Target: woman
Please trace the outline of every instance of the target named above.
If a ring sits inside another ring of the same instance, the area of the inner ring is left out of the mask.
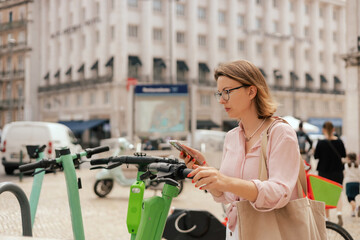
[[[314,158],[319,159],[317,169],[319,176],[332,180],[342,185],[343,184],[344,174],[343,175],[344,166],[342,161],[342,157],[346,157],[346,151],[342,140],[335,136],[334,133],[335,132],[333,124],[329,120],[323,124],[322,132],[326,139],[318,141],[315,151]],[[338,223],[341,227],[343,223],[341,209],[342,211],[342,202],[340,197],[338,202],[337,209]],[[329,211],[327,208],[326,213],[326,217],[329,218]]]
[[[190,152],[202,166],[195,165],[195,160],[182,151],[179,156],[184,159],[187,167],[196,169],[189,176],[194,176],[193,181],[196,187],[209,191],[217,202],[230,203],[227,214],[229,220],[227,228],[227,239],[238,239],[236,201],[248,200],[254,208],[260,211],[266,211],[283,207],[291,200],[298,198],[296,186],[299,170],[299,151],[296,133],[289,124],[277,121],[274,125],[275,120],[272,116],[276,110],[276,106],[271,97],[265,80],[258,68],[248,61],[242,60],[221,65],[215,72],[215,79],[217,83],[217,90],[216,97],[223,106],[229,117],[239,121],[239,126],[229,131],[225,137],[222,162],[219,170],[208,166],[204,157],[199,151],[185,146],[186,150]],[[267,159],[269,176],[267,181],[258,181],[258,174],[261,145],[261,138],[264,133],[264,130],[272,124],[267,147]]]
[[[348,201],[350,204],[352,209],[351,213],[351,217],[355,217],[356,213],[356,209],[359,218],[360,212],[357,208],[356,201],[355,199],[358,194],[359,196],[360,180],[360,174],[359,165],[357,161],[357,157],[356,153],[352,152],[347,154],[347,163],[345,164],[344,177],[344,181],[346,184],[346,193]]]

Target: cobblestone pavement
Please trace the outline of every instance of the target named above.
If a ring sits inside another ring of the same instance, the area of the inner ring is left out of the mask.
[[[126,226],[126,217],[129,188],[118,185],[114,185],[112,192],[105,198],[98,198],[93,191],[93,187],[96,171],[90,171],[86,166],[77,171],[78,177],[81,177],[83,187],[80,191],[84,227],[86,239],[107,239],[126,240],[130,239]],[[63,173],[59,172],[58,173],[45,175],[44,181],[34,226],[33,233],[34,237],[41,239],[73,239],[66,189],[65,181]],[[5,239],[17,239],[22,233],[20,211],[16,198],[10,193],[3,193],[0,197],[0,240]],[[210,211],[219,219],[223,218],[221,205],[213,201],[211,196],[194,188],[190,182],[186,181],[184,186],[184,190],[178,198],[174,199],[172,206],[180,208],[197,209],[202,209]],[[352,218],[350,215],[350,207],[343,192],[342,198],[344,207],[343,211],[344,227],[350,232],[354,239],[360,239],[360,218]],[[32,177],[27,176],[20,183],[17,177],[12,177],[11,181],[19,185],[29,198],[32,184]],[[337,221],[336,216],[336,211],[332,209],[330,220]],[[152,190],[147,190],[144,197],[150,197],[156,193]],[[156,194],[160,195],[160,190]]]

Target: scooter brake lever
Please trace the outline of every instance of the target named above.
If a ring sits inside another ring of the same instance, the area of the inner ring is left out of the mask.
[[[111,165],[110,165],[105,169],[112,169],[118,167],[122,165],[122,163],[116,163]]]
[[[103,169],[105,169],[105,167],[101,166],[97,166],[95,167],[91,167],[90,170]]]
[[[47,170],[43,169],[38,171],[37,171],[32,174],[32,176],[36,176],[35,175],[45,171]]]

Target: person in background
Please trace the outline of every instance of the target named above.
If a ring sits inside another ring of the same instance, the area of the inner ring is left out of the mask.
[[[302,120],[299,124],[299,130],[296,132],[299,146],[300,152],[302,157],[306,162],[310,164],[310,154],[312,147],[313,142],[312,141],[309,137],[308,134],[305,133],[303,129],[303,122]],[[310,143],[309,144],[309,147],[307,151],[306,148],[306,142]]]
[[[344,175],[345,177],[344,181],[346,184],[346,192],[347,198],[352,208],[351,217],[355,217],[356,213],[355,211],[357,210],[358,217],[360,217],[360,211],[356,208],[356,204],[355,197],[359,194],[360,182],[360,172],[356,154],[352,152],[347,154],[347,162],[345,165]]]
[[[258,211],[269,211],[284,207],[291,200],[298,199],[297,182],[300,165],[299,160],[299,150],[295,130],[289,125],[272,117],[276,110],[276,104],[272,99],[266,81],[258,68],[246,60],[240,60],[220,65],[215,71],[215,79],[217,83],[217,90],[215,96],[230,118],[238,120],[240,125],[227,133],[224,141],[222,162],[219,170],[208,165],[203,155],[195,149],[183,145],[187,152],[193,155],[195,159],[183,152],[180,153],[180,158],[184,159],[187,167],[196,169],[188,175],[194,176],[193,183],[202,190],[206,190],[211,193],[215,201],[230,205],[227,210],[228,222],[226,240],[239,239],[239,229],[236,205],[237,201],[248,201]],[[268,146],[266,151],[269,175],[267,180],[259,181],[259,162],[261,155],[261,138],[269,126]],[[195,164],[196,160],[200,165]]]
[[[334,133],[335,132],[333,124],[329,120],[323,124],[322,131],[326,139],[319,140],[316,146],[314,157],[315,159],[319,159],[317,169],[319,176],[329,179],[338,183],[342,185],[343,183],[344,175],[343,171],[344,169],[344,165],[341,158],[346,157],[346,152],[345,147],[341,139],[335,136]],[[342,202],[340,196],[337,206],[337,212],[338,223],[341,227],[343,223],[342,216]],[[329,218],[329,209],[326,209],[326,217]]]

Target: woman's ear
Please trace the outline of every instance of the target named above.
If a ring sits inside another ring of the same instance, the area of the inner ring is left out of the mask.
[[[250,87],[249,85],[248,92],[250,99],[256,98],[255,97],[257,93],[257,89],[256,86],[251,85]]]

